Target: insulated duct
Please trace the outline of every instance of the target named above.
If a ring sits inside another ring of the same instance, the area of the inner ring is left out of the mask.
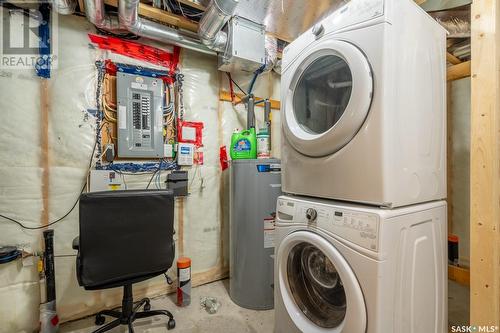
[[[53,0],[53,7],[55,11],[59,14],[64,15],[70,15],[74,13],[76,6],[76,0]]]
[[[85,12],[88,20],[98,28],[115,33],[121,33],[125,32],[123,28],[116,17],[112,17],[106,14],[104,6],[104,0],[85,0],[84,2]]]
[[[203,44],[211,49],[219,52],[224,51],[227,41],[227,34],[221,30],[233,14],[238,4],[239,0],[212,0],[206,10],[202,18],[199,23],[198,34]]]
[[[118,17],[111,16],[106,14],[104,4],[104,0],[85,0],[85,11],[88,20],[98,28],[117,34],[128,32],[134,33],[139,36],[166,43],[168,43],[200,52],[212,55],[217,54],[202,44],[195,34],[191,33],[182,33],[175,29],[144,19],[138,17],[138,12],[139,0],[119,0],[118,4],[119,10]]]
[[[140,36],[162,42],[169,43],[185,48],[211,55],[216,55],[215,52],[199,42],[201,41],[191,34],[183,33],[178,30],[138,17],[138,12],[139,0],[119,0],[118,10],[119,22],[122,26],[130,32]],[[103,0],[95,0],[96,3]],[[92,0],[86,0],[87,2]]]

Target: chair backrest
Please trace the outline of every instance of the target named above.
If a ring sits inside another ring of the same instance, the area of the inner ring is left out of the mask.
[[[163,273],[171,267],[175,253],[173,237],[174,201],[172,192],[167,190],[129,190],[125,191],[110,191],[81,194],[79,208],[80,219],[79,252],[77,260],[77,271],[79,283],[87,289],[102,289],[120,286],[141,281]]]

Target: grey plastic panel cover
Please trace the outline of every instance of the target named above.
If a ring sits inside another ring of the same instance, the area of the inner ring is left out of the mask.
[[[117,72],[117,88],[118,110],[117,118],[118,126],[118,157],[157,158],[163,157],[163,120],[162,118],[164,95],[163,81],[161,79]]]

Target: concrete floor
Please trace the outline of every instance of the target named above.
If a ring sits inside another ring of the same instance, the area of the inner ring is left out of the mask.
[[[232,302],[228,294],[228,279],[192,289],[192,300],[191,305],[185,308],[180,308],[175,305],[175,294],[152,299],[151,303],[152,309],[165,309],[171,311],[176,321],[176,328],[170,332],[166,330],[167,317],[160,316],[134,321],[134,333],[157,333],[162,332],[185,333],[253,333],[272,333],[274,324],[274,311],[255,311],[242,308]],[[88,333],[98,328],[94,323],[94,316],[84,319],[63,324],[59,330],[63,333]],[[216,297],[222,305],[216,314],[210,315],[200,306],[200,299],[204,296]],[[129,332],[125,325],[109,331],[115,333]],[[108,317],[106,322],[112,319]]]
[[[204,333],[208,332],[219,333],[273,333],[274,311],[255,311],[242,308],[232,302],[228,294],[228,279],[209,284],[193,289],[192,302],[190,306],[185,308],[180,308],[175,305],[175,294],[152,299],[152,309],[166,309],[172,312],[177,324],[176,329],[170,332],[181,333]],[[452,281],[448,282],[448,300],[449,326],[455,326],[468,325],[469,319],[469,289]],[[167,332],[166,325],[167,319],[159,316],[147,319],[139,320],[134,323],[135,333],[152,333]],[[94,316],[80,320],[63,324],[59,332],[64,333],[90,333],[98,327],[94,325]],[[200,299],[204,296],[216,297],[222,304],[217,313],[213,315],[208,314],[200,305]],[[126,326],[121,326],[109,332],[128,332]]]
[[[450,326],[465,326],[469,325],[469,288],[459,284],[453,281],[448,281],[448,321]]]

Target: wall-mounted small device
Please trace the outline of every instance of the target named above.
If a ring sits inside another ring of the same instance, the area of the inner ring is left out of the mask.
[[[193,165],[194,161],[194,148],[195,148],[194,144],[188,143],[178,143],[177,160],[177,164],[180,165]]]
[[[118,157],[125,157],[148,158],[157,158],[164,157],[163,134],[163,113],[164,89],[163,82],[160,78],[156,78],[136,75],[121,72],[117,72],[118,126]]]
[[[169,174],[168,173],[166,182],[167,188],[168,189],[172,190],[174,194],[174,196],[187,196],[188,194],[188,172],[186,171],[171,171],[173,172]]]
[[[121,175],[117,172],[110,170],[90,170],[90,176],[89,191],[92,192],[104,191],[117,190],[121,190],[125,189]]]

